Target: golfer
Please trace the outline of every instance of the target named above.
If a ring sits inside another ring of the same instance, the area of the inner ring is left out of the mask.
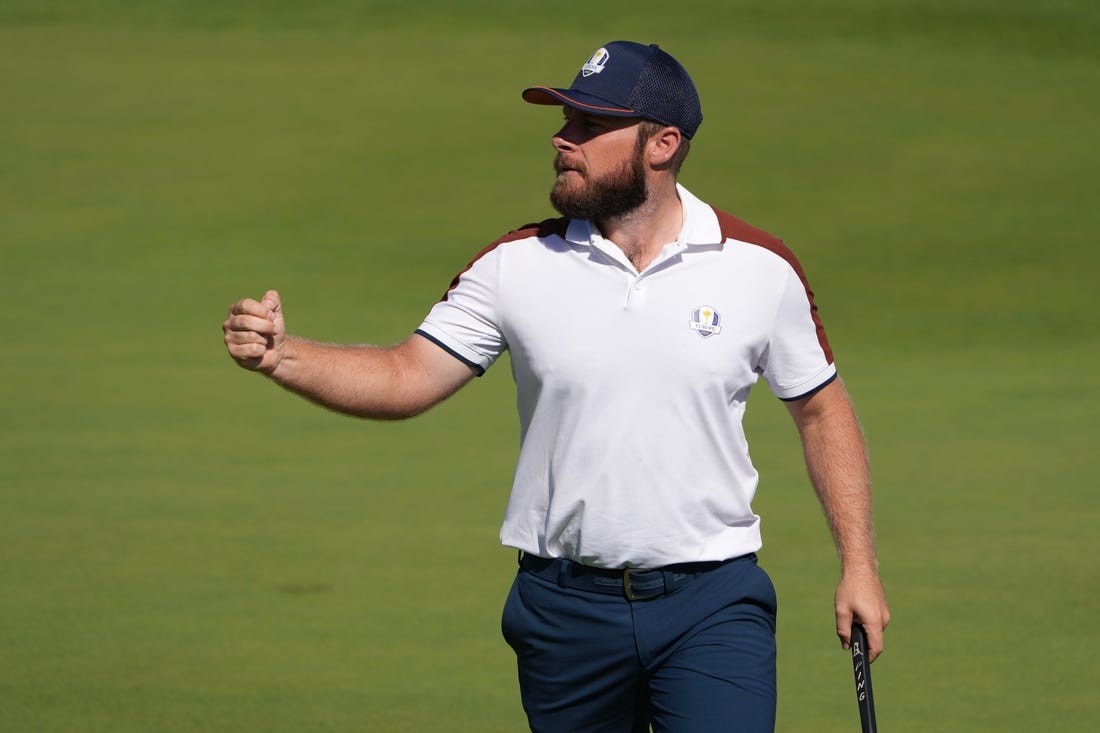
[[[758,482],[741,424],[750,390],[760,378],[784,401],[801,435],[807,469],[840,553],[840,579],[835,598],[837,635],[846,648],[853,619],[864,623],[872,659],[881,652],[889,614],[877,568],[867,454],[860,426],[842,383],[807,280],[796,258],[780,240],[703,202],[678,182],[678,173],[703,118],[697,91],[685,68],[659,47],[617,40],[586,56],[570,88],[534,86],[522,92],[527,102],[561,108],[563,125],[553,136],[555,177],[550,200],[561,216],[518,228],[477,253],[411,336],[393,347],[321,344],[287,334],[280,296],[274,291],[233,304],[223,327],[226,347],[236,362],[325,407],[370,419],[408,418],[442,401],[511,351],[522,443],[501,531],[501,543],[518,550],[519,567],[501,618],[504,636],[517,655],[521,699],[532,730],[553,733],[577,731],[772,731],[776,704],[775,591],[755,555],[761,546],[760,521],[750,508]]]

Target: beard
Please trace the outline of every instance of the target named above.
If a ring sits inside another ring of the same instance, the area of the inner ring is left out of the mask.
[[[578,171],[581,181],[571,180],[574,176],[562,177],[562,159],[560,153],[555,160],[555,169],[560,173],[550,193],[550,200],[555,209],[564,217],[597,221],[623,216],[636,210],[647,200],[648,192],[645,175],[645,167],[642,155],[637,154],[628,159],[617,169],[598,177],[589,178],[586,171]]]

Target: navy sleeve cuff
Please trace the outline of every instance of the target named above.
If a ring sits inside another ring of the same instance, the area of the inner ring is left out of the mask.
[[[484,375],[485,369],[478,364],[467,359],[445,344],[433,336],[418,328],[414,333],[430,341],[475,371],[478,377]]]
[[[804,399],[814,394],[838,378],[838,373],[834,372],[834,374],[825,381],[812,389],[800,395],[786,398],[779,398],[785,402],[792,402]]]

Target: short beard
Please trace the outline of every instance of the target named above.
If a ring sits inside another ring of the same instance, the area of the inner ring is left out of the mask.
[[[571,186],[558,179],[550,192],[550,200],[555,209],[564,217],[600,221],[623,216],[635,211],[645,203],[648,197],[644,160],[642,154],[636,154],[619,168],[599,178],[584,179],[580,185]]]

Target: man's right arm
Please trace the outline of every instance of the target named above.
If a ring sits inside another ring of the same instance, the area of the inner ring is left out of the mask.
[[[474,370],[428,340],[415,334],[399,344],[389,347],[325,344],[287,335],[279,296],[276,291],[268,291],[260,301],[245,299],[233,304],[223,325],[225,344],[231,357],[242,367],[263,373],[283,387],[325,407],[347,414],[374,419],[403,419],[423,412],[452,394],[474,377]]]

